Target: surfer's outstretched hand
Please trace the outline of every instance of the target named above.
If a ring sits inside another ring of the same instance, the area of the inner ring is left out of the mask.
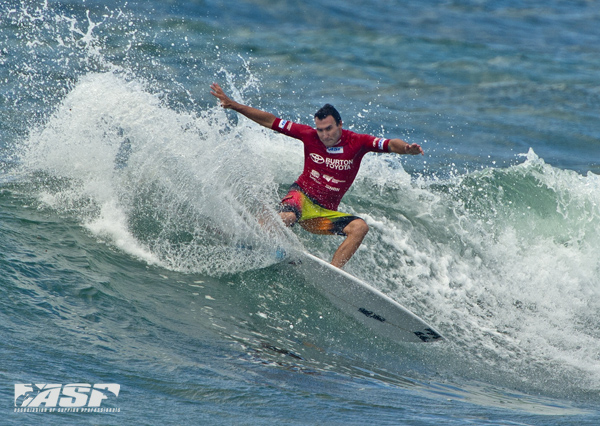
[[[260,110],[237,102],[228,97],[218,83],[212,83],[210,87],[212,95],[219,99],[223,108],[230,109],[235,111],[263,126],[269,128],[271,128],[276,118],[276,116],[271,113]]]
[[[214,96],[219,99],[223,108],[232,108],[232,106],[236,103],[228,97],[218,83],[214,83],[209,87],[211,87],[211,91],[210,93]]]
[[[418,154],[424,155],[424,152],[421,146],[415,143],[411,145],[407,145],[405,149],[406,150],[405,153],[411,155],[420,155]]]

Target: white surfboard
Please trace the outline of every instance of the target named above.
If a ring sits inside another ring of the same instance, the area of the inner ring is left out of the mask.
[[[435,329],[413,313],[383,293],[350,274],[306,252],[303,252],[294,257],[298,259],[291,262],[303,276],[334,304],[339,309],[373,330],[376,334],[397,342],[431,342],[443,340],[443,336]]]

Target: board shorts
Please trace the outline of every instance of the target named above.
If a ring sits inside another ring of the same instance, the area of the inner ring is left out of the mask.
[[[293,184],[287,194],[281,201],[277,212],[291,212],[295,213],[297,221],[302,227],[308,231],[316,234],[337,235],[346,236],[343,230],[350,222],[361,218],[353,215],[337,211],[330,210],[321,206],[302,191],[299,185]]]

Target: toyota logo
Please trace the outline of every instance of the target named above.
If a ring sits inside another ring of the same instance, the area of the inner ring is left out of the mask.
[[[317,164],[323,164],[325,161],[323,157],[318,154],[312,153],[311,152],[310,156],[313,161]]]

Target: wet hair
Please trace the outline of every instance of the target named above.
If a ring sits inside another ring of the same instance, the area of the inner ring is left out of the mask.
[[[342,121],[339,112],[330,104],[326,104],[315,113],[314,117],[319,119],[322,120],[331,115],[334,119],[337,125],[339,126]]]

